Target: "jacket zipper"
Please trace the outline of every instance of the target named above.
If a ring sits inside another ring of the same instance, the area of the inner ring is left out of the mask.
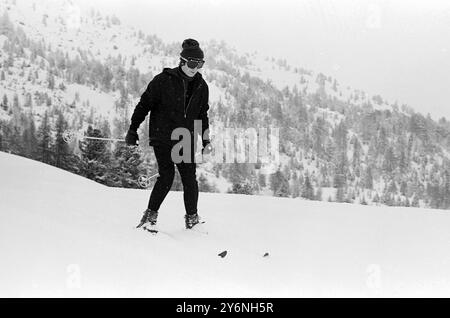
[[[184,91],[183,99],[184,103],[184,116],[186,119],[186,90],[185,81],[182,79]],[[189,106],[189,101],[188,104]]]
[[[187,112],[187,111],[189,107],[191,101],[193,97],[195,92],[201,87],[201,82],[198,86],[192,93],[190,99],[189,99],[187,107],[185,102],[186,102],[185,98],[186,94],[186,89],[185,82],[183,79],[184,94],[184,98],[183,96],[184,102],[184,117],[186,120]]]

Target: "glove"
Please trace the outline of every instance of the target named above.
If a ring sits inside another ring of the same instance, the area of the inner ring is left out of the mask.
[[[136,131],[129,129],[125,138],[125,141],[127,145],[135,146],[138,145],[137,142],[139,139],[138,133]]]
[[[202,152],[203,155],[207,155],[211,153],[213,149],[212,145],[210,144],[212,143],[208,143],[203,147]]]

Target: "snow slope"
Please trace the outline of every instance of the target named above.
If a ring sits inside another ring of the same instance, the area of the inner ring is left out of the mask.
[[[225,194],[200,194],[199,209],[207,223],[209,235],[187,232],[183,228],[182,192],[170,192],[160,212],[160,227],[171,235],[151,236],[143,231],[134,229],[148,200],[149,191],[109,188],[75,175],[32,160],[0,152],[0,296],[75,297],[81,296],[168,297],[231,297],[376,296],[450,296],[450,213],[442,211],[408,208],[385,208],[268,197]],[[223,259],[216,255],[227,249],[229,254]],[[270,257],[262,257],[268,251]]]

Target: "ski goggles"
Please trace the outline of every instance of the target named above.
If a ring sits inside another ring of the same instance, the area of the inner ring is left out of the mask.
[[[184,61],[185,61],[188,67],[192,69],[197,68],[199,69],[203,67],[205,61],[204,60],[200,60],[191,58],[186,59],[182,57],[179,58]]]

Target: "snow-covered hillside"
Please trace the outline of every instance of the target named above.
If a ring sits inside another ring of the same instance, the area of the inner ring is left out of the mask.
[[[0,12],[7,12],[13,24],[22,28],[29,38],[37,42],[44,41],[52,48],[59,50],[71,58],[79,57],[81,52],[86,52],[93,58],[103,61],[121,56],[125,61],[125,67],[135,67],[143,73],[152,72],[160,72],[165,67],[177,64],[177,54],[168,56],[158,45],[150,45],[147,40],[147,36],[155,40],[155,35],[148,35],[132,26],[122,24],[116,16],[104,16],[98,11],[94,9],[87,13],[69,0],[42,0],[38,1],[18,0],[6,0],[0,4]],[[322,91],[332,97],[359,105],[372,101],[374,109],[390,109],[393,104],[385,100],[373,100],[378,96],[347,86],[341,86],[334,78],[312,71],[290,65],[284,60],[276,59],[272,57],[264,56],[259,52],[245,53],[245,64],[240,66],[240,71],[273,83],[278,89],[297,87],[299,91],[311,93]],[[219,86],[211,90],[211,101],[216,102],[225,93]],[[201,42],[208,56],[208,48],[218,43],[213,41]],[[213,57],[219,62],[229,63],[230,57],[218,55]],[[206,67],[205,74],[211,73],[220,74],[217,70],[210,70]],[[96,100],[89,94],[85,94],[81,97]],[[174,51],[179,52],[179,45],[175,45]],[[233,49],[227,48],[238,56],[238,52]],[[154,34],[157,30],[149,31]]]
[[[75,296],[221,297],[384,296],[450,296],[450,290],[450,214],[434,210],[399,208],[384,208],[267,197],[200,193],[199,211],[207,223],[208,235],[189,232],[183,229],[182,193],[171,191],[160,212],[160,226],[167,234],[152,236],[143,231],[134,229],[147,202],[149,191],[109,188],[83,178],[44,164],[2,152],[0,156],[0,254],[0,296],[47,296],[68,297]],[[226,249],[228,254],[224,259],[217,255]]]
[[[41,1],[7,0],[0,4],[0,12],[6,12],[14,25],[19,25],[32,40],[40,41],[45,40],[47,44],[68,54],[71,59],[80,56],[80,51],[88,51],[92,55],[102,60],[121,55],[123,57],[140,56],[150,47],[145,45],[143,36],[138,37],[138,30],[132,27],[122,25],[117,17],[102,16],[99,11],[84,12],[69,0],[45,0]],[[135,61],[143,73],[152,68],[160,71],[161,65],[159,58],[151,59],[149,54],[147,54],[145,63],[139,59]],[[130,58],[128,65],[132,62]]]

